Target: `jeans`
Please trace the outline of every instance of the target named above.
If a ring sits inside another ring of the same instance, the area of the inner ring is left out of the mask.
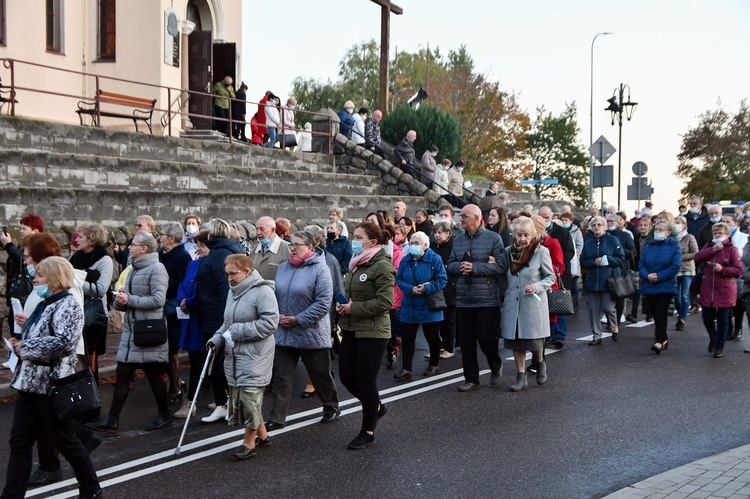
[[[479,384],[479,367],[477,355],[477,342],[487,359],[490,369],[494,374],[502,370],[502,360],[499,354],[499,335],[500,313],[499,307],[477,307],[475,308],[457,308],[457,324],[459,331],[460,342],[462,353],[462,361],[465,380],[471,383]]]
[[[561,340],[565,340],[567,333],[567,323],[568,317],[566,316],[558,315],[556,323],[550,323],[551,331],[554,331],[550,336],[551,340],[559,339]]]
[[[679,319],[684,321],[687,317],[690,306],[690,294],[689,289],[694,276],[690,275],[677,276],[678,295],[676,302],[679,313]]]
[[[273,148],[278,139],[278,133],[276,128],[274,128],[268,127],[267,129],[269,138],[267,142],[264,145],[264,147],[269,148]]]
[[[727,337],[731,308],[716,308],[703,306],[702,309],[702,318],[710,339],[716,343],[716,350],[723,350],[725,342]]]

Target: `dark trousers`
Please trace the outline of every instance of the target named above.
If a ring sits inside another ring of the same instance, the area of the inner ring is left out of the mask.
[[[228,385],[224,370],[224,342],[221,342],[221,346],[217,347],[214,353],[214,358],[212,362],[212,368],[209,376],[214,396],[214,401],[217,406],[222,406],[227,404],[228,396]],[[209,337],[205,340],[208,341]]]
[[[402,337],[402,358],[403,370],[412,371],[413,361],[415,350],[416,337],[420,324],[401,323]],[[435,367],[439,365],[439,359],[441,343],[440,340],[440,322],[435,322],[431,323],[426,323],[422,324],[423,332],[429,346],[430,352],[430,356],[429,365]]]
[[[99,327],[89,327],[84,329],[84,343],[85,351],[89,365],[96,381],[98,382],[98,357],[105,352],[106,346],[106,339],[107,329]],[[104,344],[104,348],[102,348],[102,343]]]
[[[300,358],[305,366],[316,392],[323,405],[324,414],[334,413],[339,410],[338,396],[335,383],[331,374],[331,364],[330,349],[299,349],[276,345],[273,367],[273,390],[271,396],[271,409],[269,421],[284,424],[292,394],[296,367]]]
[[[48,472],[57,472],[60,468],[60,462],[58,452],[54,444],[54,438],[52,429],[45,427],[43,431],[39,436],[37,443],[37,448],[39,459],[39,469]],[[75,435],[85,446],[93,435],[93,431],[88,428],[79,422],[74,420],[73,422]]]
[[[455,305],[449,305],[443,312],[444,318],[440,325],[440,335],[442,343],[442,348],[448,352],[453,353],[455,348],[456,338],[456,309]]]
[[[391,337],[387,344],[387,353],[389,354],[394,351],[394,349],[400,348],[401,340],[401,324],[400,320],[401,310],[402,309],[399,308],[390,310],[389,315],[391,331]]]
[[[723,350],[727,336],[729,327],[729,319],[732,308],[717,308],[704,306],[702,309],[702,318],[710,339],[716,343],[716,350]]]
[[[342,331],[342,338],[339,359],[339,372],[342,383],[362,404],[362,431],[375,431],[377,424],[377,413],[380,400],[377,385],[377,378],[388,339],[362,338],[355,338],[354,331]]]
[[[48,395],[19,392],[19,397],[16,403],[9,443],[11,449],[8,464],[5,487],[2,493],[2,499],[24,498],[32,468],[32,447],[45,428],[51,433],[54,443],[72,467],[79,485],[80,495],[87,496],[95,494],[100,488],[97,476],[90,458],[84,446],[74,433],[74,423],[61,421],[54,416]]]
[[[732,335],[736,332],[737,333],[741,332],[742,328],[743,320],[743,315],[745,311],[745,305],[743,301],[742,297],[738,297],[737,303],[732,309],[732,313],[730,317],[730,326],[728,331],[728,335]]]
[[[648,304],[648,308],[653,317],[655,328],[655,342],[662,343],[668,340],[667,332],[668,320],[668,312],[669,306],[674,295],[670,293],[665,294],[645,295]]]
[[[479,384],[479,367],[477,353],[477,342],[486,357],[490,368],[493,373],[499,372],[502,368],[502,360],[499,354],[499,346],[498,342],[500,318],[500,311],[499,307],[457,308],[457,323],[460,339],[464,377],[467,382]]]
[[[118,362],[116,369],[116,376],[115,389],[109,415],[118,418],[130,392],[130,384],[132,376],[137,369],[142,369],[148,380],[157,403],[159,414],[165,415],[169,415],[167,396],[167,386],[161,375],[167,371],[168,364],[164,363],[156,363],[130,364]]]
[[[201,373],[207,357],[207,350],[199,351],[188,351],[190,365],[189,378],[189,383],[187,395],[187,399],[193,401],[196,396],[196,392],[200,378]]]

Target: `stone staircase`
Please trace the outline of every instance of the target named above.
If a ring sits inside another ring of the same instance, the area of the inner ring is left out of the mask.
[[[21,118],[1,117],[0,122],[0,219],[14,226],[20,217],[29,212],[37,213],[54,226],[73,225],[86,221],[97,221],[114,227],[129,223],[140,213],[150,213],[158,223],[182,219],[186,213],[196,213],[205,219],[215,217],[253,222],[262,215],[288,218],[298,225],[326,220],[329,206],[336,205],[344,208],[347,221],[358,221],[375,209],[392,208],[394,202],[403,197],[383,196],[380,177],[368,174],[336,173],[333,156],[264,149],[243,144],[229,144],[34,121]]]

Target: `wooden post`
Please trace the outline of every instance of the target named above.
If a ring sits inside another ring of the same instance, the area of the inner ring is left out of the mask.
[[[388,96],[389,74],[389,49],[390,27],[390,12],[399,15],[403,14],[403,9],[391,3],[390,0],[370,0],[381,6],[381,38],[380,77],[379,88],[378,105],[384,116],[388,114]]]

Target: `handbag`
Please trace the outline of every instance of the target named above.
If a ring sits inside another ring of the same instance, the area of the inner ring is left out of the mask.
[[[104,308],[101,299],[100,299],[93,296],[87,297],[84,303],[84,328],[106,328],[108,323],[108,315]]]
[[[163,317],[159,319],[134,320],[132,333],[134,345],[141,347],[146,347],[162,345],[167,342],[167,327],[165,319]]]
[[[631,279],[628,275],[611,276],[608,280],[608,285],[611,297],[616,300],[627,298],[635,295],[635,290]]]
[[[284,147],[295,147],[298,145],[296,135],[292,133],[293,134],[285,134],[282,143]]]
[[[549,289],[547,291],[548,310],[550,315],[563,315],[561,316],[572,315],[575,313],[574,303],[571,291],[567,290],[564,286],[559,274],[556,274],[556,278],[559,287],[557,290]]]
[[[51,386],[48,393],[55,416],[60,420],[67,421],[101,409],[101,401],[97,385],[90,368],[87,366],[81,370],[69,376],[51,381]]]
[[[25,303],[29,295],[33,292],[34,286],[33,281],[21,263],[20,272],[11,282],[7,292],[8,299],[13,298],[17,298],[23,306]]]
[[[448,307],[444,296],[443,289],[436,292],[425,296],[428,307],[431,311],[439,311],[444,310]]]
[[[689,287],[689,291],[690,295],[699,295],[700,293],[703,278],[704,274],[703,270],[699,270],[694,277]]]

